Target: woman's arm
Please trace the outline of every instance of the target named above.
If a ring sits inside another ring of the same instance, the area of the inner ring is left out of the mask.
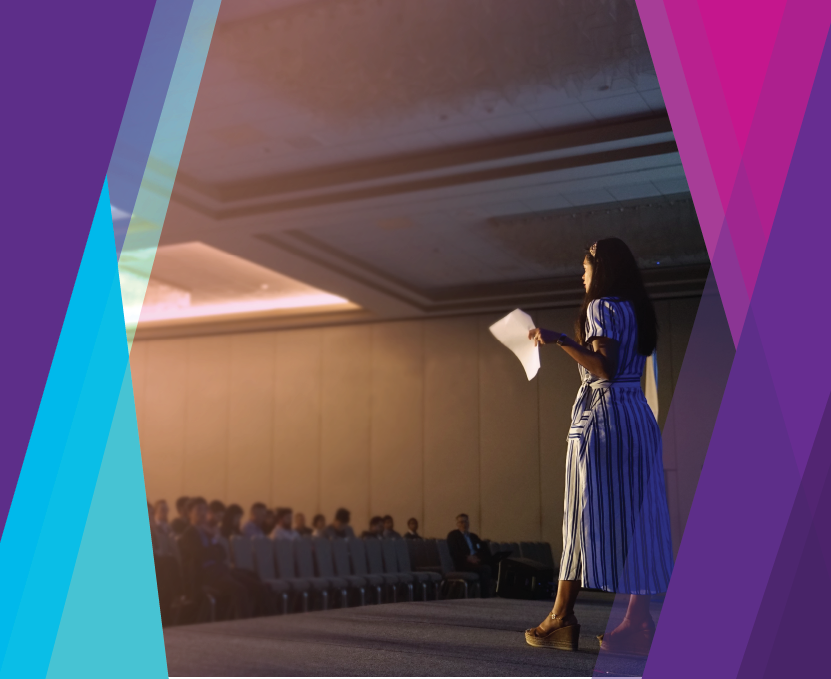
[[[619,342],[605,337],[597,337],[592,340],[593,351],[580,345],[561,333],[539,328],[535,328],[529,331],[529,339],[534,341],[535,345],[556,343],[562,337],[562,349],[587,370],[601,379],[610,380],[614,378],[617,369],[619,350]]]

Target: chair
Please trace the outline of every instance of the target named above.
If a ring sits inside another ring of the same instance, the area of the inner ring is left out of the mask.
[[[541,562],[546,566],[558,570],[559,564],[555,563],[551,546],[548,542],[539,542],[540,548]]]
[[[341,607],[344,608],[348,607],[348,595],[349,583],[347,579],[335,575],[333,564],[332,546],[329,540],[325,538],[312,538],[311,543],[313,548],[315,563],[317,567],[317,572],[320,577],[328,580],[331,586],[339,590],[341,594]]]
[[[344,578],[348,583],[350,588],[359,592],[361,606],[366,605],[365,596],[365,591],[368,583],[366,577],[353,574],[350,565],[349,553],[346,541],[343,539],[335,539],[330,542],[335,571],[338,577]],[[315,543],[315,551],[317,554],[318,548],[317,543]],[[320,539],[327,540],[324,538],[315,538],[314,540]]]
[[[505,550],[511,549],[511,557],[521,557],[520,545],[516,541],[511,543],[506,543],[502,545]]]
[[[255,566],[252,547],[250,539],[244,536],[234,535],[230,538],[231,555],[234,568],[255,572]]]
[[[416,578],[414,574],[409,572],[402,572],[398,566],[398,560],[396,546],[397,539],[385,539],[381,541],[382,553],[385,573],[390,574],[397,575],[400,584],[406,585],[408,589],[408,600],[413,602],[413,584]],[[426,584],[424,589],[426,597]]]
[[[384,578],[379,575],[370,574],[368,570],[365,546],[363,540],[356,538],[349,538],[345,542],[349,552],[352,568],[352,572],[357,576],[364,578],[369,586],[375,587],[376,593],[376,603],[382,603],[382,587],[384,583]]]
[[[291,587],[288,582],[277,578],[274,565],[274,548],[273,543],[269,538],[263,537],[256,537],[251,540],[252,549],[257,573],[262,581],[270,586],[272,590],[281,596],[282,602],[282,613],[287,615],[289,594]]]
[[[542,551],[540,547],[540,543],[534,542],[519,542],[520,555],[522,558],[529,559],[541,563],[543,558]]]
[[[316,576],[315,572],[312,543],[308,537],[295,540],[275,540],[275,543],[286,542],[293,542],[297,576],[310,583],[312,589],[319,593],[323,610],[328,610],[328,590],[336,585],[327,578]]]
[[[434,596],[438,600],[439,589],[442,578],[440,573],[428,571],[418,571],[413,569],[410,557],[411,549],[407,543],[416,542],[422,542],[420,541],[403,539],[393,541],[395,545],[399,572],[411,573],[414,577],[416,582],[422,586],[423,601],[427,601],[428,584],[434,584]]]
[[[479,583],[479,576],[477,573],[464,571],[455,571],[453,561],[446,540],[436,540],[435,542],[439,557],[443,576],[445,582],[451,584],[462,584],[464,589],[464,598],[469,598],[469,583],[478,587]]]
[[[381,577],[385,585],[391,588],[394,604],[397,600],[397,586],[400,581],[399,576],[392,574],[384,573],[381,542],[378,538],[368,538],[363,541],[366,557],[366,561],[369,573],[373,575],[377,575]]]
[[[296,576],[293,541],[289,540],[272,540],[275,562],[278,571],[279,579],[287,583],[294,594],[302,596],[302,608],[305,613],[309,610],[309,591],[311,588],[311,583],[304,579]]]

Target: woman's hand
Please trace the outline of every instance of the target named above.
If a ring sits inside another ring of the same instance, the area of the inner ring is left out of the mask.
[[[542,345],[554,342],[561,336],[561,333],[556,332],[540,328],[531,329],[528,336],[529,340],[533,340],[536,346]]]

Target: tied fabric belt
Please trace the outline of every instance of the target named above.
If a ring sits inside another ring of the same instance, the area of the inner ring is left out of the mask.
[[[602,380],[589,381],[582,383],[593,389],[610,388],[640,388],[641,384],[640,378],[630,378],[612,381]]]
[[[610,381],[604,380],[584,381],[581,386],[572,416],[572,424],[569,431],[568,439],[582,437],[593,415],[591,408],[593,390],[604,389],[641,388],[640,378],[630,378]]]

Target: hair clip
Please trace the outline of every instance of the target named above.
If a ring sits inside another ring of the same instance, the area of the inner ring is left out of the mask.
[[[596,242],[590,246],[589,251],[592,257],[595,257],[596,255],[597,246],[597,242]]]

